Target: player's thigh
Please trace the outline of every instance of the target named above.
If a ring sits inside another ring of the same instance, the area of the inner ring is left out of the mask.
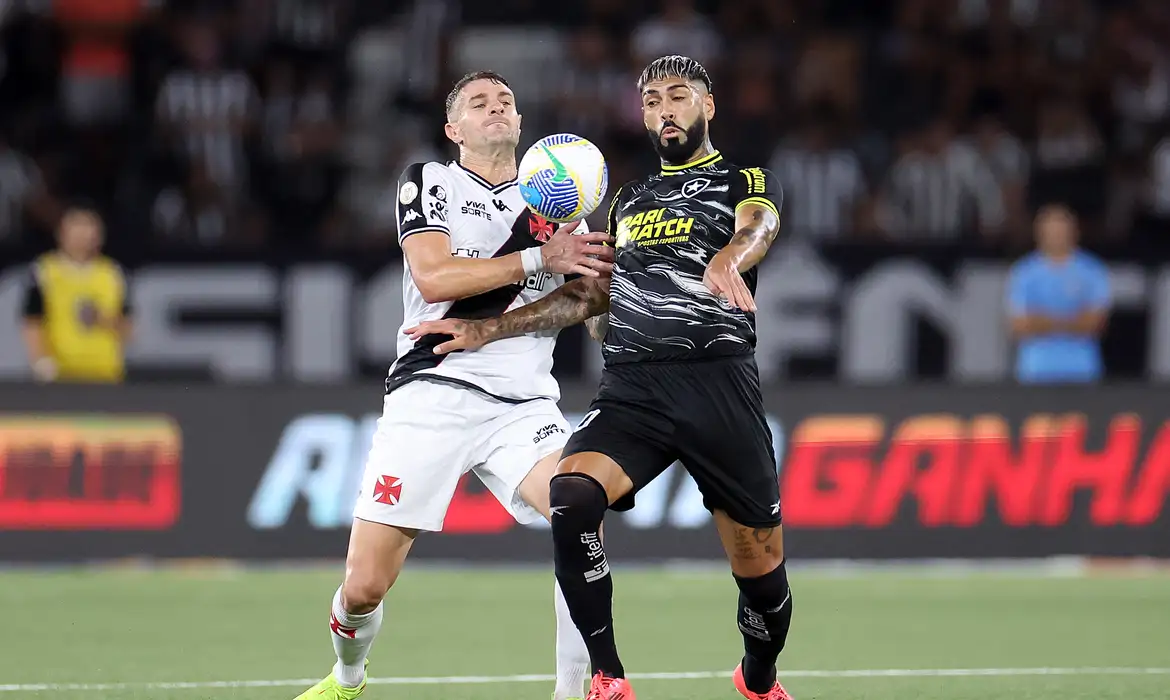
[[[562,451],[559,447],[557,450],[541,458],[520,484],[519,493],[521,499],[547,519],[550,517],[550,510],[549,495],[551,478],[556,474],[556,470],[561,458]]]
[[[557,474],[585,474],[600,483],[605,490],[612,509],[620,511],[629,510],[634,506],[636,493],[656,478],[675,461],[676,455],[669,441],[673,428],[668,418],[660,413],[614,399],[600,399],[594,401],[564,448],[561,461],[557,468]]]
[[[697,380],[688,392],[688,408],[682,415],[683,429],[679,431],[679,447],[682,463],[694,479],[709,510],[716,514],[725,548],[733,562],[751,568],[771,549],[782,557],[782,547],[777,547],[775,539],[781,520],[778,470],[771,433],[757,385],[750,375],[755,366],[725,361],[696,376]],[[763,538],[758,549],[749,554],[745,538]]]
[[[482,409],[478,395],[464,388],[428,381],[414,381],[397,389],[386,397],[384,411],[373,436],[354,513],[358,519],[407,530],[440,531],[448,508],[462,475],[471,467],[473,450],[491,416]]]
[[[484,428],[485,436],[473,456],[475,474],[518,522],[525,524],[547,517],[549,484],[559,456],[571,432],[571,427],[553,400],[539,399],[508,407]]]

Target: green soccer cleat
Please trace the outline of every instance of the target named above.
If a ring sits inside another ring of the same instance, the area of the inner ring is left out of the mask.
[[[364,679],[360,686],[353,688],[341,686],[332,672],[326,678],[294,699],[295,700],[354,700],[363,694],[367,684]],[[367,658],[365,665],[368,672],[368,662]]]

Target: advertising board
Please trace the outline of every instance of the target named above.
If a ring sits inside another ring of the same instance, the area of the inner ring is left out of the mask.
[[[780,469],[786,537],[790,556],[801,558],[1033,557],[1071,554],[1103,556],[1170,556],[1170,412],[1157,389],[1137,386],[1083,388],[959,387],[938,385],[897,388],[787,387],[766,393]],[[120,388],[7,386],[0,388],[0,561],[58,561],[134,557],[229,557],[267,559],[342,557],[360,474],[382,402],[377,385],[363,387],[129,386]],[[609,548],[616,558],[651,560],[717,558],[722,554],[694,483],[678,465],[639,494],[636,508],[608,518]],[[422,537],[414,551],[419,557],[493,561],[539,561],[550,556],[547,526],[518,526],[474,479],[464,479],[449,510],[444,534]],[[588,403],[590,390],[570,386],[561,403],[570,418],[578,418]]]

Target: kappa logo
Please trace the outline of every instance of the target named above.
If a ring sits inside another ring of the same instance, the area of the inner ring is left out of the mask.
[[[684,184],[681,191],[684,197],[693,197],[706,189],[710,184],[710,180],[706,178],[696,178],[698,179],[691,180]]]
[[[376,502],[388,505],[397,505],[400,500],[402,492],[402,479],[393,476],[383,475],[379,479],[374,488],[374,492],[373,497]]]
[[[500,199],[493,199],[492,202],[496,209],[501,212],[508,211],[512,211],[510,207]]]
[[[421,219],[421,215],[413,209],[409,209],[403,217],[402,222],[404,225],[416,219]]]

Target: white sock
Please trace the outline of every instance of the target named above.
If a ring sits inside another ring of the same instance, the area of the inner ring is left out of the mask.
[[[383,615],[383,604],[379,603],[375,610],[366,614],[351,614],[344,610],[341,601],[340,587],[333,598],[330,621],[331,637],[338,660],[333,669],[334,676],[343,687],[357,687],[365,680],[365,660],[382,623]]]
[[[555,605],[557,629],[556,636],[556,683],[553,700],[566,700],[570,698],[584,698],[583,688],[588,674],[590,659],[588,651],[583,639],[571,617],[559,584],[555,588]]]

